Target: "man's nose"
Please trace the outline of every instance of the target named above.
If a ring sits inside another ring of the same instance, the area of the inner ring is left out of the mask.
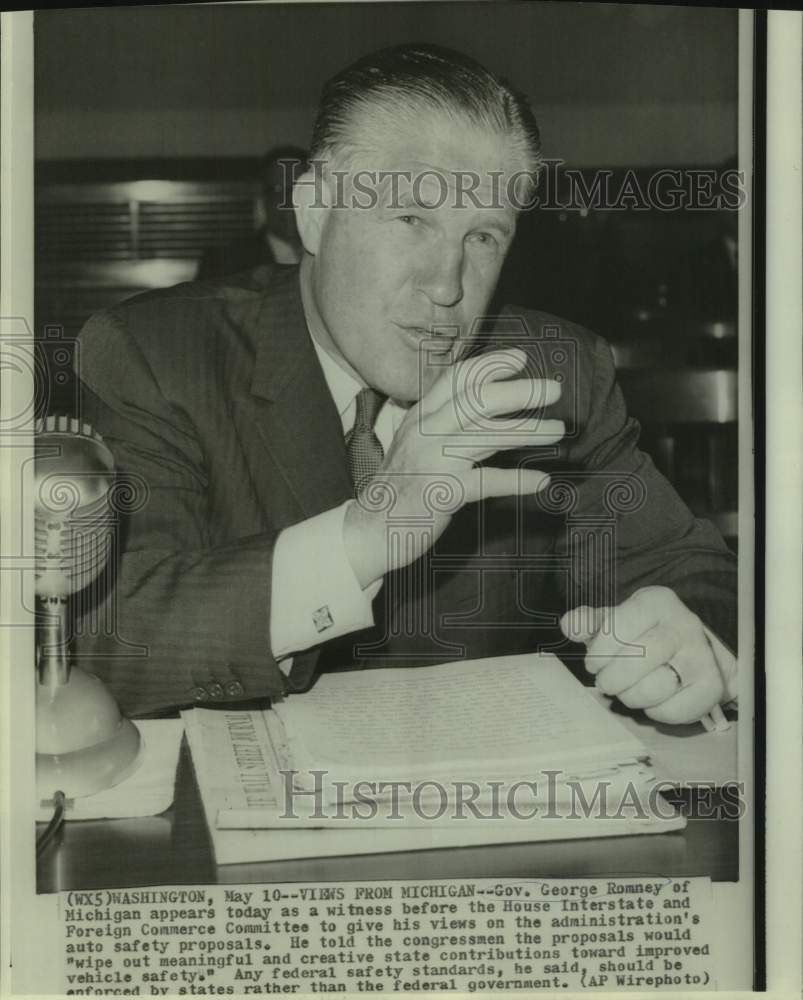
[[[433,304],[442,307],[451,307],[456,305],[463,299],[463,276],[464,256],[463,245],[447,247],[441,243],[422,259],[417,282],[419,289],[425,293]]]

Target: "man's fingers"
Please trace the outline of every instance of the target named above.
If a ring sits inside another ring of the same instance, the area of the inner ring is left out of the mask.
[[[587,643],[603,626],[610,611],[610,608],[595,608],[583,605],[573,609],[562,616],[559,625],[564,635],[570,640],[580,643]]]
[[[687,627],[691,628],[694,623],[693,616],[680,603],[676,596],[666,588],[655,587],[640,590],[617,606],[611,608],[605,623],[588,647],[587,658],[588,669],[594,673],[611,661],[629,651],[638,656],[639,650],[631,648],[640,644],[640,637],[661,624],[676,636],[676,643],[682,642]]]
[[[721,675],[709,647],[705,641],[696,641],[674,654],[671,659],[672,667],[664,666],[619,696],[623,703],[634,708],[644,708],[648,715],[655,720],[676,724],[696,721],[720,701],[724,693],[724,686]],[[662,690],[667,692],[663,699],[657,697]]]
[[[611,695],[619,695],[668,661],[677,652],[677,639],[671,630],[659,626],[641,635],[634,643],[620,646],[612,657],[596,657],[593,652],[597,640],[588,641],[585,662],[586,669],[591,673],[596,675],[596,685],[605,693]],[[675,688],[678,683],[675,677]]]
[[[681,690],[658,705],[645,708],[645,714],[656,721],[669,724],[685,724],[698,721],[722,700],[724,688],[720,676],[712,675],[703,682],[699,682]]]
[[[448,400],[464,394],[468,385],[484,384],[501,379],[510,379],[522,371],[527,362],[527,355],[521,348],[512,348],[478,355],[446,367],[420,402],[422,413],[431,413],[443,406]]]
[[[663,587],[642,588],[615,608],[595,608],[580,606],[566,613],[560,621],[560,627],[567,638],[587,644],[586,668],[597,675],[597,683],[601,690],[616,695],[627,707],[644,709],[647,715],[656,721],[679,724],[697,721],[724,697],[724,682],[709,642],[698,619],[670,589]]]
[[[461,394],[454,398],[461,425],[469,430],[471,426],[483,427],[494,426],[501,415],[538,410],[558,402],[561,394],[561,383],[548,379],[517,378],[506,381],[468,383]]]
[[[661,704],[676,695],[679,689],[677,675],[668,665],[659,665],[627,689],[616,693],[620,701],[629,708],[639,708],[646,709]]]
[[[561,394],[561,386],[557,381],[545,379],[513,379],[506,382],[485,382],[469,383],[444,400],[437,408],[432,406],[428,397],[426,406],[422,407],[421,413],[427,421],[427,428],[444,432],[454,430],[467,434],[498,431],[504,422],[510,424],[513,430],[526,427],[534,428],[542,418],[537,414],[525,418],[523,414],[538,411],[557,402]],[[511,414],[522,414],[505,422],[504,418]]]
[[[525,421],[499,421],[500,427],[492,433],[483,432],[449,433],[438,437],[436,442],[447,456],[464,458],[471,461],[481,461],[498,452],[523,448],[544,447],[559,442],[565,434],[565,424],[559,420],[527,420]]]
[[[518,468],[504,469],[485,467],[481,469],[475,469],[463,476],[466,502],[474,502],[493,497],[530,495],[539,492],[549,484],[549,475],[535,470]]]
[[[586,667],[591,673],[597,673],[621,652],[630,649],[635,655],[639,655],[639,649],[633,649],[639,637],[657,625],[661,619],[661,608],[652,606],[655,602],[641,599],[641,590],[617,606],[597,608],[581,606],[566,613],[561,620],[560,625],[565,635],[573,641],[586,643],[588,647]]]
[[[587,670],[599,678],[603,672],[607,675],[606,683],[613,686],[606,693],[616,694],[632,684],[647,672],[665,662],[677,651],[678,641],[675,630],[663,625],[657,625],[630,641],[618,642],[615,635],[613,645],[609,641],[608,629],[601,630],[599,634],[586,642],[587,648],[585,664]],[[616,620],[611,617],[608,622],[612,623]]]

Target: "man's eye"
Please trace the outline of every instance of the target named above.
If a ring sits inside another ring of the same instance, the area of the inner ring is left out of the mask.
[[[491,248],[497,245],[497,240],[491,233],[485,232],[475,232],[470,235],[469,239],[477,244]]]
[[[408,214],[397,217],[399,221],[407,225],[416,225],[420,220],[417,216]]]

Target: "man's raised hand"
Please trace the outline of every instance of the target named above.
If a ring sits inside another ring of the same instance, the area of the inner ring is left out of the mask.
[[[426,394],[407,412],[395,435],[379,473],[347,509],[344,525],[344,543],[354,571],[363,587],[421,556],[442,533],[462,505],[491,497],[532,495],[547,486],[548,475],[530,468],[476,467],[498,451],[553,445],[565,435],[564,422],[529,413],[555,403],[560,397],[560,385],[553,380],[509,377],[525,368],[527,356],[523,350],[515,348],[476,356],[446,367]],[[394,521],[404,525],[404,547],[390,544]],[[527,410],[528,416],[511,416]]]

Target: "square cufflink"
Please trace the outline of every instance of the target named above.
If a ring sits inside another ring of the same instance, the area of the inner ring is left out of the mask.
[[[316,631],[320,633],[333,626],[334,623],[328,605],[325,605],[320,608],[312,612],[313,623]]]

